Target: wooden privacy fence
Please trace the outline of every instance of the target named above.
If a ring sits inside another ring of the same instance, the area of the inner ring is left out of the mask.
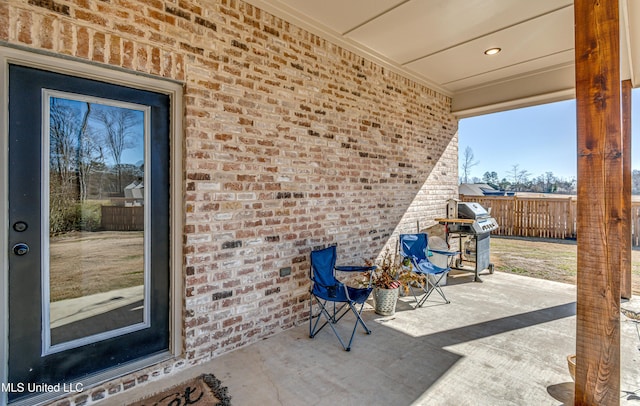
[[[479,196],[459,195],[461,201],[478,203],[491,212],[491,216],[495,218],[500,227],[491,233],[495,235],[550,238],[557,239],[576,239],[576,197],[543,198],[511,196]],[[632,224],[632,246],[640,246],[640,202],[633,202],[631,218]]]
[[[101,227],[106,231],[140,231],[144,230],[144,207],[142,206],[133,207],[115,206],[101,206]]]

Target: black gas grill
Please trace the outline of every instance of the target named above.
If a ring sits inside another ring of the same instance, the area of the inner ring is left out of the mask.
[[[447,241],[451,238],[458,238],[460,254],[456,260],[454,268],[475,273],[475,281],[481,281],[478,275],[481,270],[488,269],[490,273],[493,273],[493,265],[490,261],[490,232],[499,227],[495,219],[491,217],[488,211],[478,203],[450,201],[447,208],[448,218],[436,220],[445,225]],[[466,267],[465,263],[473,263],[473,268]]]

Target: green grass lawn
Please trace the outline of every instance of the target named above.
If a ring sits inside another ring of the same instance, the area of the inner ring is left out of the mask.
[[[494,265],[496,271],[506,272],[538,278],[576,284],[577,275],[577,246],[575,241],[565,240],[560,240],[512,238],[491,236],[491,261]],[[640,251],[634,250],[632,254],[632,289],[634,294],[640,294]]]

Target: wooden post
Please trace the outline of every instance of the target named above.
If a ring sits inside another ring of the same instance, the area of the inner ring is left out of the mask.
[[[577,222],[578,252],[576,352],[575,405],[618,405],[620,401],[620,279],[622,199],[623,180],[622,171],[620,99],[619,0],[574,0],[575,34],[578,177]]]
[[[630,80],[623,80],[621,89],[622,141],[623,181],[623,202],[621,242],[621,297],[625,299],[630,299],[632,295],[632,240],[631,236],[632,230],[631,224],[632,190],[632,166],[631,159],[632,137],[631,130],[632,99],[631,94],[632,88],[632,84]]]

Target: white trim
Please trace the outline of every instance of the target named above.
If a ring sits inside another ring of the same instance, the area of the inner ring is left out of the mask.
[[[626,44],[626,49],[620,49],[621,56],[626,54],[628,60],[629,78],[631,81],[632,85],[637,83],[635,76],[636,76],[634,68],[634,53],[632,47],[633,38],[631,38],[630,27],[633,23],[630,23],[629,8],[628,0],[624,0],[619,2],[620,10],[620,35],[625,40],[620,42]],[[621,70],[621,79],[622,81],[626,79],[622,74],[622,68]]]
[[[182,238],[185,215],[184,206],[184,175],[183,152],[184,148],[183,121],[184,114],[183,107],[183,87],[175,85],[171,94],[170,113],[171,120],[169,125],[171,129],[170,144],[170,163],[171,167],[170,176],[170,265],[171,270],[170,281],[170,352],[177,356],[183,354],[183,340],[184,318],[183,307],[185,299],[183,265],[183,247]]]
[[[9,250],[8,243],[8,172],[6,169],[8,161],[8,64],[2,60],[2,49],[0,46],[0,84],[2,84],[2,88],[0,88],[0,197],[0,241],[0,250],[3,254],[0,257],[0,356],[1,361],[0,365],[0,382],[5,383],[8,381],[8,254]],[[0,392],[0,405],[6,405],[8,394]]]
[[[559,101],[572,99],[575,98],[575,89],[566,89],[566,90],[540,95],[519,99],[498,103],[492,104],[460,110],[453,110],[452,114],[458,119],[466,118],[476,116],[515,109]]]
[[[184,220],[183,203],[183,165],[182,160],[183,138],[183,86],[177,82],[128,72],[118,67],[110,68],[68,58],[64,58],[0,45],[0,113],[0,191],[2,195],[0,201],[0,246],[2,250],[0,274],[0,351],[2,361],[0,365],[0,382],[7,382],[8,374],[8,228],[8,146],[8,65],[13,64],[96,80],[164,94],[170,97],[171,114],[170,121],[171,174],[170,199],[170,242],[171,246],[170,259],[170,352],[106,371],[84,381],[85,388],[128,374],[172,357],[182,356],[183,350],[183,312],[182,305],[184,301],[182,251],[182,229]],[[5,405],[7,401],[7,393],[0,393],[0,405]]]

